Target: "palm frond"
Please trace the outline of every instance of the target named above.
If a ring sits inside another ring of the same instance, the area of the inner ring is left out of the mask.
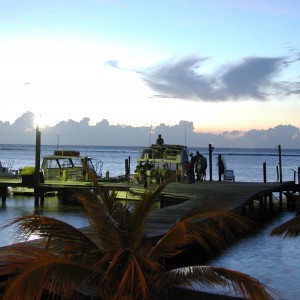
[[[193,216],[191,213],[188,217],[184,218],[180,221],[160,239],[150,251],[149,256],[153,259],[158,259],[172,257],[184,251],[192,245],[190,244],[196,244],[201,247],[204,252],[209,253],[212,249],[218,251],[224,249],[231,243],[235,241],[246,233],[252,232],[252,224],[242,217],[232,212],[222,211],[199,213],[196,212]]]
[[[292,237],[296,237],[300,236],[300,215],[297,215],[297,216],[278,226],[273,229],[270,234],[272,236],[278,235],[284,237],[282,238]]]
[[[23,299],[25,300],[40,299],[45,289],[49,293],[64,295],[71,295],[74,293],[79,293],[81,289],[85,288],[85,284],[88,282],[86,279],[92,271],[88,267],[82,264],[78,264],[65,258],[54,255],[47,251],[42,250],[39,248],[26,245],[15,245],[4,249],[1,253],[1,260],[6,262],[0,266],[1,274],[4,275],[6,271],[10,271],[8,275],[13,276],[9,281],[5,289],[5,293],[1,299],[6,300],[14,300]]]
[[[96,190],[95,193],[96,194],[99,196],[101,202],[106,208],[109,212],[112,204],[109,198],[109,197],[106,196],[102,189],[99,185],[97,178],[97,177],[94,171],[90,169],[86,163],[83,163],[83,167],[84,169],[88,174],[91,179]]]
[[[112,251],[119,248],[120,245],[122,245],[122,240],[120,236],[119,223],[115,220],[111,214],[104,205],[100,202],[92,202],[86,195],[80,194],[76,196],[83,205],[85,209],[92,228],[97,236],[97,240],[99,248],[105,247],[107,251]]]
[[[209,231],[213,229],[216,232],[222,237],[224,247],[226,247],[233,242],[240,238],[245,236],[245,234],[250,234],[256,231],[258,226],[255,222],[251,221],[236,213],[229,211],[213,211],[209,212],[200,213],[193,218],[189,219],[196,223],[199,217],[203,220],[199,224],[205,232],[206,229],[209,235]]]
[[[174,179],[172,177],[164,182],[156,186],[151,189],[146,189],[142,196],[142,200],[137,203],[131,212],[131,215],[128,222],[127,227],[128,233],[131,238],[130,243],[133,248],[137,248],[141,246],[140,245],[145,235],[145,225],[150,213],[152,212],[155,201],[157,201],[159,196],[168,183]]]
[[[83,253],[91,251],[99,251],[99,249],[95,242],[86,235],[83,232],[69,224],[59,220],[45,216],[37,215],[30,215],[26,216],[18,217],[4,226],[18,225],[18,229],[16,233],[22,236],[28,240],[32,234],[37,235],[41,240],[41,246],[44,241],[45,247],[51,247],[52,251],[60,253],[68,251],[67,248],[74,253]]]
[[[228,287],[234,291],[239,295],[244,297],[247,299],[254,299],[261,300],[274,299],[274,296],[279,296],[279,293],[275,290],[263,284],[256,279],[246,274],[228,269],[211,266],[196,266],[192,267],[188,267],[176,269],[166,272],[160,280],[157,280],[157,290],[162,290],[166,288],[170,289],[175,286],[190,286],[194,283],[197,283],[202,290],[206,290],[213,287]]]

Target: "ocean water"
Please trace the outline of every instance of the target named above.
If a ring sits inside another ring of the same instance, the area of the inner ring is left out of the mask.
[[[269,233],[274,226],[294,216],[292,212],[285,212],[264,227],[262,232],[250,238],[242,240],[213,260],[209,264],[230,268],[250,275],[282,293],[284,299],[297,299],[300,292],[298,281],[300,277],[299,265],[300,261],[300,239],[284,239],[277,237],[270,237]],[[278,181],[279,159],[279,149],[243,149],[215,148],[212,154],[212,180],[218,180],[218,154],[222,157],[226,168],[234,170],[236,181],[251,182],[263,182],[263,164],[266,164],[267,181],[271,182]],[[0,226],[18,216],[38,213],[59,219],[67,222],[78,228],[89,225],[82,207],[62,205],[57,197],[46,197],[44,207],[35,207],[33,196],[21,196],[14,195],[7,198],[7,202],[0,207]],[[112,176],[125,175],[125,158],[130,161],[131,173],[135,168],[136,160],[141,153],[142,147],[110,147],[74,146],[60,146],[59,149],[66,150],[77,150],[84,154],[91,156],[95,160],[101,160],[103,164],[102,171],[104,177],[107,171]],[[35,166],[35,145],[0,145],[0,161],[5,165],[10,165],[16,170],[25,166]],[[297,173],[300,163],[300,149],[281,149],[282,181],[289,181],[298,180]],[[23,240],[15,235],[14,227],[1,230],[0,247]],[[54,146],[41,145],[41,157],[52,154],[58,148]],[[194,153],[198,151],[208,158],[208,147],[206,148],[190,148],[189,151]],[[209,179],[209,170],[207,170],[207,179]]]

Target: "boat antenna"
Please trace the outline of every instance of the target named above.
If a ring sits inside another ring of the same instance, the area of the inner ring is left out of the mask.
[[[58,133],[57,140],[57,151],[59,148],[59,135]]]
[[[151,140],[152,126],[152,121],[151,124],[149,132],[149,148],[151,144]]]
[[[186,121],[184,126],[185,134],[185,147],[186,145]]]

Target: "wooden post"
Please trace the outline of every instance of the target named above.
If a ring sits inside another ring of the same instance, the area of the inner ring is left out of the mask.
[[[279,161],[279,182],[282,183],[282,166],[281,149],[281,145],[278,145],[278,149]],[[282,192],[280,192],[279,195],[279,210],[282,211],[282,202],[283,198],[282,196]]]
[[[281,184],[282,182],[282,165],[281,150],[281,145],[278,145],[278,149],[279,161],[279,180]]]
[[[128,160],[128,174],[130,174],[130,173],[131,169],[130,171],[131,163],[131,158],[129,155]]]
[[[5,204],[6,202],[7,187],[3,186],[1,189],[2,204]]]
[[[125,159],[125,179],[128,180],[129,180],[130,169],[129,166],[129,160],[127,159]]]
[[[298,184],[300,184],[300,167],[298,167]]]
[[[221,167],[221,163],[222,159],[221,154],[218,154],[218,169],[219,181],[223,180],[222,179]]]
[[[266,162],[263,162],[263,181],[265,184],[267,180],[266,173]]]
[[[209,146],[209,167],[210,181],[212,181],[212,153],[214,149],[210,143]]]
[[[35,159],[35,166],[34,185],[35,202],[35,206],[39,204],[39,194],[40,176],[40,164],[41,146],[41,130],[40,132],[38,125],[36,128],[36,140]]]

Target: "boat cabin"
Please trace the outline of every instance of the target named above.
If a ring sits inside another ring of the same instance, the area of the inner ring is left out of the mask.
[[[46,180],[61,180],[65,181],[69,180],[74,181],[86,181],[90,180],[88,175],[83,166],[88,166],[90,170],[94,171],[97,177],[101,177],[102,166],[102,162],[94,163],[90,156],[81,156],[79,151],[72,151],[56,150],[53,155],[43,157],[41,168],[43,172],[44,178]]]

